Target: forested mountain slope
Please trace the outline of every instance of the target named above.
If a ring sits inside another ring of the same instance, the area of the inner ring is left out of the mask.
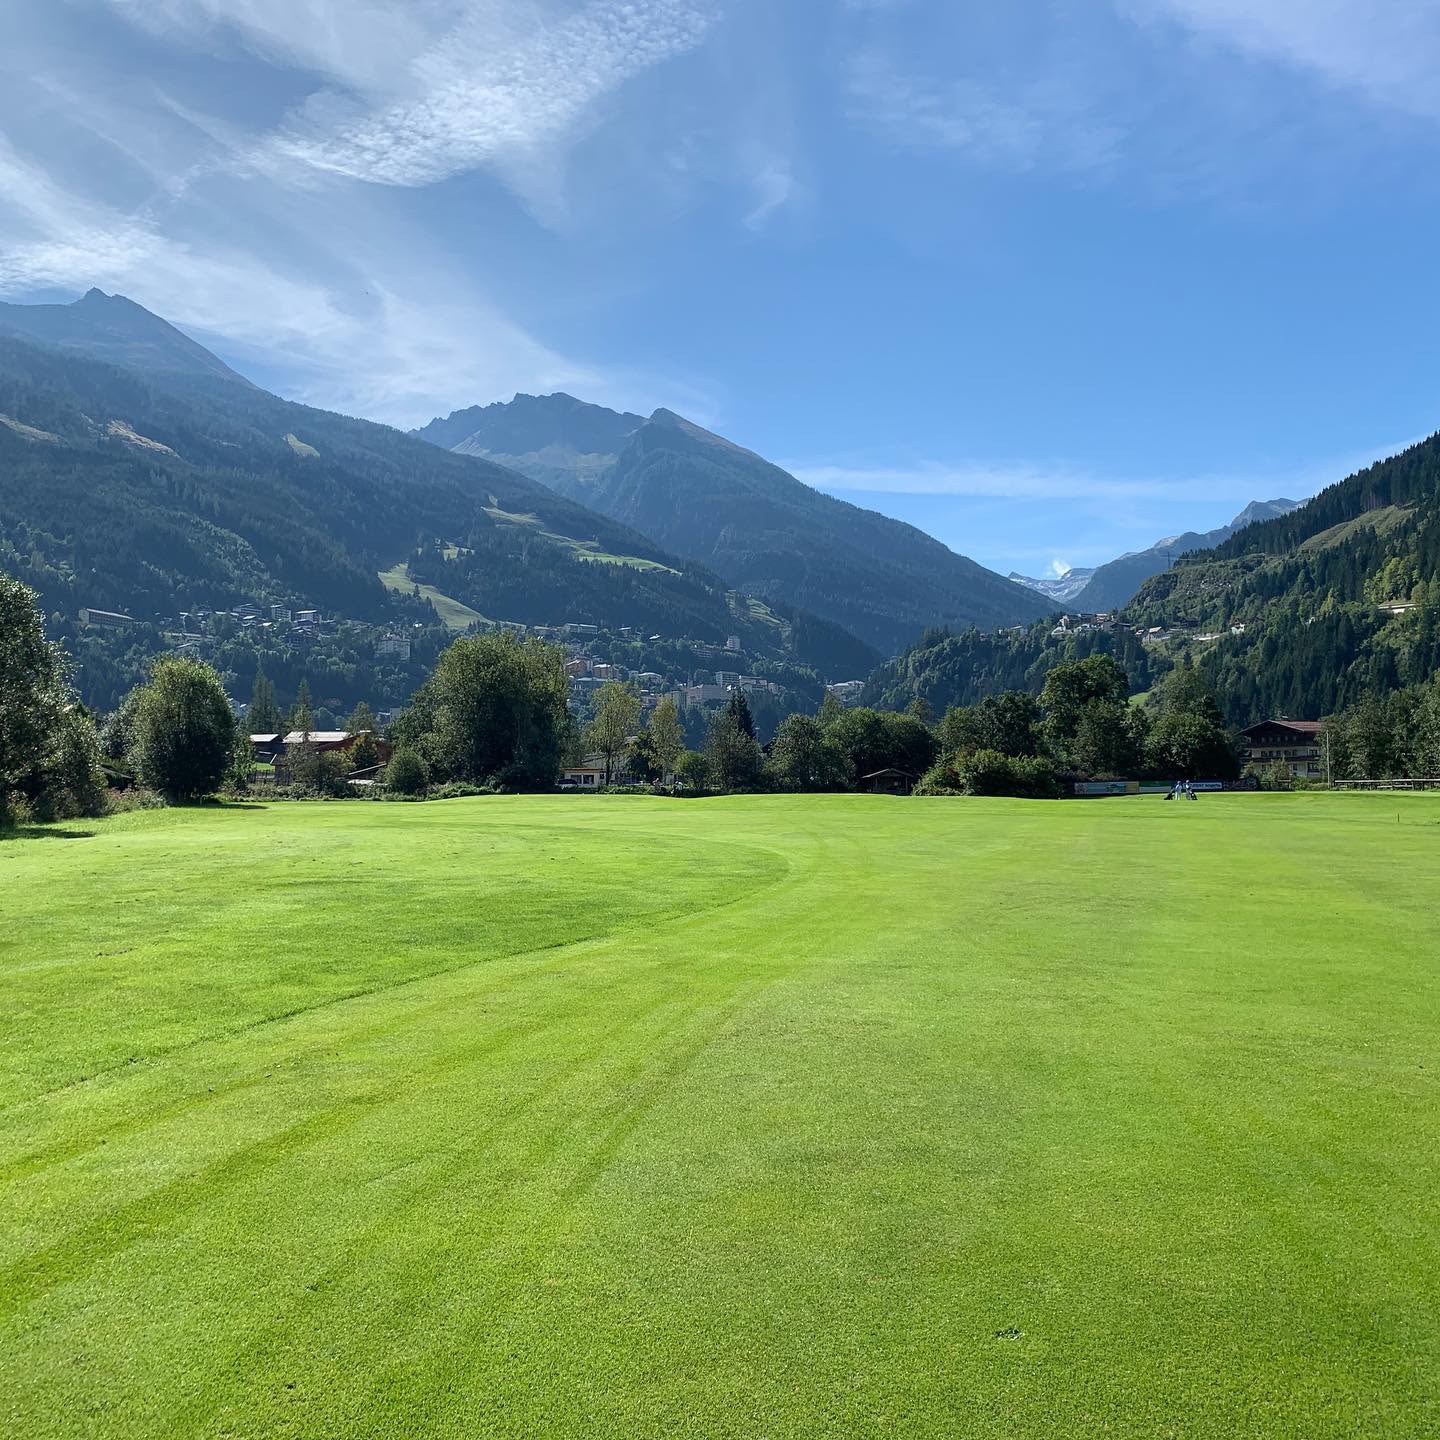
[[[998,633],[937,630],[926,634],[919,643],[877,669],[869,679],[861,703],[884,709],[901,709],[920,699],[938,716],[955,705],[972,705],[988,696],[1018,689],[1039,696],[1047,673],[1058,664],[1100,653],[1113,655],[1129,675],[1134,691],[1143,691],[1169,664],[1160,653],[1147,646],[1129,629],[1080,631],[1062,636],[1053,635],[1051,620],[1017,628]]]
[[[512,403],[459,412],[418,432],[434,442],[500,458],[725,577],[732,584],[771,603],[793,604],[826,618],[885,652],[898,650],[934,624],[991,626],[1029,620],[1052,608],[1045,598],[962,557],[916,528],[818,492],[756,454],[661,409],[646,421],[562,396],[518,396]]]
[[[1188,623],[1203,631],[1244,625],[1244,635],[1228,635],[1203,660],[1236,713],[1283,713],[1312,719],[1371,695],[1427,680],[1440,668],[1440,437],[1433,437],[1326,489],[1297,511],[1244,529],[1213,550],[1185,557],[1171,571],[1146,582],[1130,610],[1145,625]]]
[[[1129,603],[1147,579],[1168,569],[1178,556],[1215,547],[1250,525],[1293,511],[1301,503],[1281,498],[1276,500],[1251,502],[1229,524],[1208,532],[1187,532],[1160,540],[1146,550],[1130,553],[1097,567],[1084,587],[1071,598],[1070,605],[1077,610],[1093,613],[1111,611]]]
[[[1055,635],[1047,624],[1003,635],[935,634],[871,676],[869,701],[902,705],[919,694],[938,709],[1008,688],[1037,690],[1055,661],[1098,648],[1116,654],[1139,691],[1188,653],[1213,684],[1228,718],[1238,724],[1277,714],[1315,720],[1367,697],[1428,681],[1440,670],[1440,437],[1434,437],[1340,482],[1288,514],[1247,526],[1213,549],[1182,556],[1171,570],[1152,577],[1122,614],[1125,626]]]
[[[198,607],[293,602],[356,618],[384,619],[396,604],[380,577],[411,561],[410,575],[491,619],[625,625],[717,643],[736,633],[759,653],[796,653],[835,674],[877,658],[848,636],[810,617],[758,612],[717,578],[668,554],[646,538],[498,465],[441,450],[384,426],[294,404],[234,380],[119,368],[47,346],[0,338],[0,566],[40,589],[47,611],[95,607],[151,618]]]

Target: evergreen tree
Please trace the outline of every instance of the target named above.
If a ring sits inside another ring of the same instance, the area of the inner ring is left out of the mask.
[[[827,690],[823,697],[817,717],[822,729],[828,730],[845,712],[845,706],[838,700],[834,694]]]
[[[742,689],[736,688],[731,691],[725,707],[725,712],[737,729],[752,741],[756,740],[756,731],[752,711],[747,697]]]
[[[933,724],[934,716],[934,711],[928,700],[921,696],[916,696],[905,708],[905,714],[911,718],[928,727]]]
[[[289,714],[289,723],[291,730],[300,732],[306,741],[314,728],[314,720],[311,694],[308,679],[302,677],[298,688],[295,702]]]
[[[246,717],[248,732],[252,734],[273,734],[279,732],[282,721],[273,684],[261,669],[257,669],[256,676]]]
[[[1416,774],[1429,777],[1440,777],[1440,673],[1421,692],[1414,715],[1415,731],[1413,747]]]
[[[371,769],[380,763],[380,749],[373,731],[365,730],[357,732],[357,737],[347,751],[347,761],[350,772]]]
[[[379,727],[369,704],[362,699],[355,706],[346,722],[345,728],[352,736],[366,733],[377,734]]]

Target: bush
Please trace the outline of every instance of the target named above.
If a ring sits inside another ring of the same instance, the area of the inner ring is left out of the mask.
[[[1273,761],[1265,765],[1252,765],[1246,768],[1245,776],[1256,780],[1261,791],[1272,792],[1288,791],[1294,787],[1294,779],[1288,765],[1281,761]]]
[[[476,797],[512,793],[500,785],[493,783],[478,784],[464,781],[451,781],[431,789],[428,793],[428,798],[438,800]]]
[[[916,787],[914,794],[925,796],[952,796],[965,794],[964,782],[958,772],[956,756],[938,761],[923,774]]]
[[[1014,793],[1021,798],[1046,799],[1058,798],[1062,792],[1053,765],[1044,757],[1016,757],[1011,761],[1017,787]]]
[[[974,796],[990,796],[1020,798],[1056,798],[1060,792],[1054,769],[1048,760],[1038,757],[1011,757],[994,750],[979,750],[967,756],[958,756],[953,763],[953,772],[961,793]]]
[[[224,783],[224,790],[227,795],[238,797],[246,795],[249,791],[256,762],[254,749],[248,735],[241,729],[237,727],[235,742]]]
[[[165,798],[156,792],[139,787],[131,787],[121,791],[112,790],[107,793],[105,807],[105,814],[116,815],[140,811],[166,808],[167,804]]]
[[[425,793],[429,784],[429,771],[424,759],[413,749],[405,747],[396,750],[385,771],[386,786],[400,795],[417,796]]]
[[[24,796],[15,792],[0,795],[0,836],[35,822],[37,818],[31,802]]]
[[[705,756],[696,751],[686,750],[679,755],[675,765],[675,771],[678,783],[683,787],[695,793],[702,793],[707,788],[709,769]]]
[[[285,777],[291,789],[308,795],[330,798],[344,797],[351,792],[347,782],[348,761],[342,753],[334,751],[320,751],[312,744],[301,743],[293,753],[286,756],[284,767]]]
[[[106,791],[99,738],[95,725],[87,713],[78,707],[70,707],[60,721],[55,750],[50,763],[40,779],[41,789],[33,796],[34,810],[38,818],[60,820],[104,814],[106,807]]]

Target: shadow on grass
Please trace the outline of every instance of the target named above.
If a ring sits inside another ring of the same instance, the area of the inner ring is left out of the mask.
[[[14,828],[0,829],[0,843],[10,840],[47,838],[67,840],[93,838],[96,832],[92,830],[69,829],[52,826],[23,825]]]
[[[268,804],[256,801],[229,799],[208,798],[191,802],[180,801],[170,802],[166,808],[182,811],[189,810],[208,810],[221,811],[244,810],[264,810],[270,808]]]

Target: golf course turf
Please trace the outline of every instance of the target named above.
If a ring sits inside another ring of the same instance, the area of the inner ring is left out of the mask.
[[[294,804],[150,812],[34,830],[0,845],[0,1432],[20,1436],[810,1437],[831,1436],[1413,1437],[1440,1434],[1440,807],[1430,796],[1232,795],[1173,805],[1149,798],[1066,803],[855,797],[501,797],[422,804]]]

